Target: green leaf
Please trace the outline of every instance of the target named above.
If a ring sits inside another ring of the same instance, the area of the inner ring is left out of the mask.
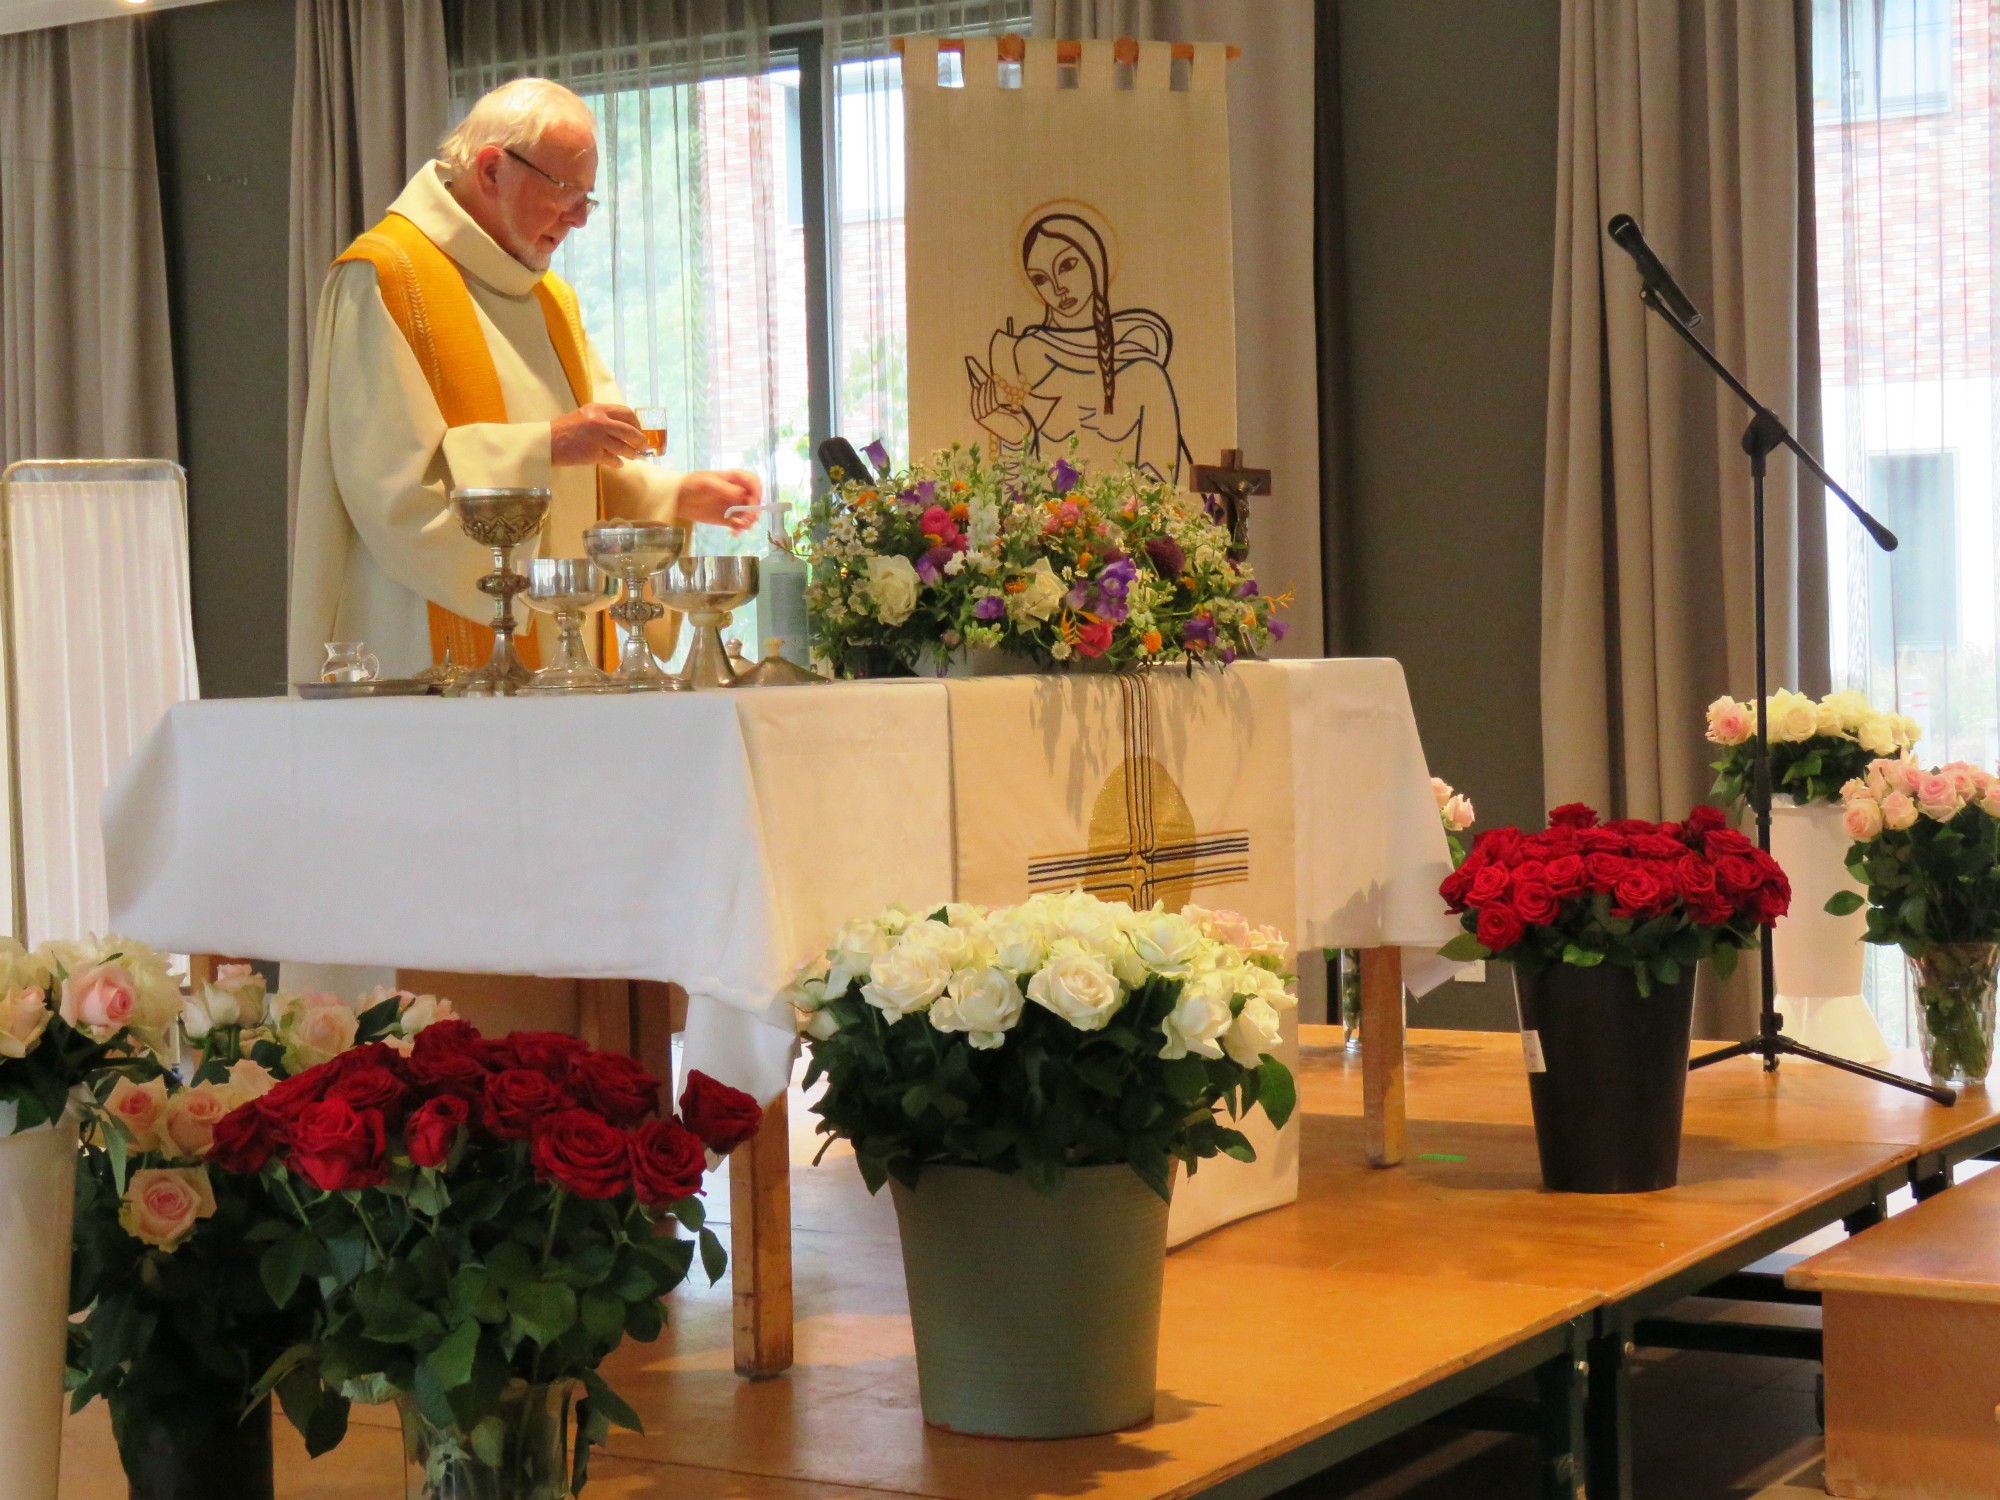
[[[468,1321],[450,1332],[445,1339],[424,1358],[423,1362],[440,1389],[450,1392],[470,1381],[482,1326],[475,1321]]]
[[[1266,1055],[1260,1061],[1257,1071],[1258,1095],[1267,1116],[1274,1127],[1282,1129],[1295,1111],[1297,1103],[1296,1083],[1285,1063]]]
[[[1583,968],[1588,968],[1600,965],[1604,962],[1605,954],[1600,950],[1588,949],[1581,947],[1574,943],[1569,943],[1563,948],[1562,961],[1566,965]]]
[[[582,1377],[596,1416],[637,1433],[644,1433],[643,1425],[636,1411],[604,1381],[603,1377],[594,1370],[587,1370]]]
[[[510,1289],[507,1294],[507,1304],[512,1323],[522,1334],[545,1346],[555,1341],[575,1325],[578,1315],[578,1302],[575,1292],[569,1287],[553,1282],[531,1282]]]
[[[711,1286],[720,1280],[727,1268],[728,1262],[727,1255],[720,1240],[713,1231],[704,1226],[698,1233],[698,1240],[703,1269]]]
[[[1164,1063],[1161,1069],[1163,1080],[1170,1094],[1179,1102],[1193,1104],[1200,1100],[1207,1087],[1208,1077],[1204,1060],[1196,1056],[1187,1056]]]
[[[1827,913],[1837,916],[1849,915],[1858,910],[1865,904],[1865,898],[1860,892],[1850,889],[1838,891],[1828,898],[1824,908]]]
[[[1459,933],[1439,950],[1440,957],[1456,962],[1471,962],[1484,960],[1492,956],[1492,951],[1479,942],[1473,933]]]
[[[283,1309],[296,1292],[305,1271],[311,1247],[309,1241],[302,1236],[294,1235],[272,1244],[259,1259],[259,1275],[264,1289],[276,1307]]]
[[[505,1425],[498,1415],[488,1415],[480,1420],[472,1429],[470,1441],[475,1455],[491,1469],[499,1469],[504,1459]]]
[[[1737,948],[1726,943],[1716,946],[1712,955],[1715,969],[1719,977],[1726,979],[1734,972],[1738,965],[1740,954]]]
[[[580,1301],[580,1321],[583,1328],[595,1339],[606,1341],[613,1339],[623,1332],[626,1319],[626,1304],[618,1298],[604,1292],[593,1290],[584,1293]]]

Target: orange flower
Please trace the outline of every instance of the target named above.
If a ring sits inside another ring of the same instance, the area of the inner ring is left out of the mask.
[[[1003,591],[1012,594],[1023,592],[1027,585],[1024,579],[1016,578],[1006,581],[1003,585]]]
[[[969,520],[969,506],[963,503],[953,504],[949,513],[955,522],[963,523]]]
[[[861,492],[858,498],[861,502],[867,503],[871,503],[879,499],[877,490],[869,489]]]
[[[955,492],[962,493],[966,491],[968,487],[965,481],[961,480],[955,480],[952,487]]]
[[[1147,654],[1154,654],[1160,651],[1163,643],[1161,633],[1156,630],[1148,630],[1141,638],[1142,647]]]
[[[1079,572],[1088,571],[1093,561],[1092,554],[1086,550],[1079,554],[1075,566]]]

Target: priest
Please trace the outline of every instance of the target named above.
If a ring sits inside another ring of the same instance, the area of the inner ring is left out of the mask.
[[[762,492],[756,475],[740,470],[677,474],[640,462],[646,439],[582,326],[575,292],[548,270],[556,248],[591,214],[598,161],[593,117],[579,96],[547,80],[522,78],[480,99],[377,223],[338,258],[321,292],[314,334],[291,565],[288,659],[292,681],[316,679],[328,640],[361,640],[379,656],[385,676],[408,676],[451,655],[460,666],[478,666],[491,646],[491,601],[475,588],[491,557],[463,534],[447,505],[452,488],[537,486],[553,492],[541,555],[580,556],[584,529],[600,519],[705,521],[743,529],[753,523]]]

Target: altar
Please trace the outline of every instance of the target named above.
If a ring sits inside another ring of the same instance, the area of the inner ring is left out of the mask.
[[[1402,672],[1393,660],[1242,662],[1218,673],[884,681],[687,695],[648,694],[501,700],[219,701],[179,705],[141,748],[105,801],[106,856],[114,927],[172,952],[462,972],[680,984],[689,994],[682,1063],[774,1101],[772,1127],[733,1163],[738,1191],[787,1181],[783,1099],[797,1050],[792,1009],[779,995],[795,966],[846,921],[898,902],[923,911],[959,898],[994,903],[1073,885],[1139,904],[1230,906],[1286,932],[1302,952],[1341,946],[1377,952],[1378,991],[1429,988],[1449,971],[1434,952],[1455,930],[1435,892],[1450,864]],[[1176,1241],[1297,1196],[1297,1136],[1258,1138],[1258,1163],[1218,1162],[1175,1197]],[[738,1282],[772,1290],[745,1308],[747,1369],[789,1362],[789,1215],[776,1197],[764,1212],[735,1218]],[[1380,1010],[1375,1093],[1384,1164],[1399,1133],[1400,1004]]]

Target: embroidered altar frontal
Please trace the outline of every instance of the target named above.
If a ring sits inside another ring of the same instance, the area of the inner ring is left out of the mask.
[[[1298,928],[1290,694],[1285,672],[1263,664],[1243,664],[1228,672],[998,677],[949,681],[957,898],[982,905],[1012,904],[1037,891],[1082,887],[1103,899],[1177,909],[1189,902],[1232,910],[1291,935]],[[1169,1238],[1176,1244],[1244,1214],[1292,1201],[1297,1191],[1297,1122],[1277,1133],[1260,1114],[1239,1122],[1258,1152],[1254,1163],[1214,1159],[1176,1189]],[[1296,1063],[1296,1025],[1287,1020],[1286,1061]]]

